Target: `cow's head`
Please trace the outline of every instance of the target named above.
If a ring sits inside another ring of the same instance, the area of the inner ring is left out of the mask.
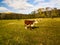
[[[33,23],[37,24],[40,20],[39,19],[35,19],[35,22]]]

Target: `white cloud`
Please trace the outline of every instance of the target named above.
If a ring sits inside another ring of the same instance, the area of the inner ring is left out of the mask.
[[[50,0],[49,2],[45,2],[45,0],[34,0],[34,3],[38,3],[35,5],[31,4],[27,2],[29,0],[4,0],[3,3],[6,3],[8,6],[13,7],[13,8],[18,10],[18,13],[29,13],[34,10],[37,10],[39,8],[51,7],[55,7],[60,8],[60,0]],[[17,12],[16,10],[15,12]],[[33,0],[31,0],[31,1],[32,1]]]
[[[0,7],[0,10],[9,10],[4,7]]]
[[[39,3],[46,1],[44,0],[34,0],[35,4],[37,2],[41,2]]]
[[[15,8],[13,9],[20,10],[18,11],[23,13],[24,12],[28,13],[26,12],[32,12],[30,11],[34,10],[34,5],[31,4],[26,1],[28,0],[4,0],[3,3],[5,3],[9,6]],[[16,12],[16,11],[15,10],[15,12]]]
[[[42,0],[39,2],[38,0],[39,3],[35,6],[39,8],[40,7],[55,7],[59,8],[60,6],[60,0],[51,0],[48,2],[46,2],[43,0],[43,3],[41,2]],[[35,0],[35,1],[36,1],[37,0]]]
[[[21,8],[25,9],[31,7],[32,8],[34,6],[28,3],[27,4],[27,0],[5,0],[5,4],[6,2],[7,4],[15,9],[20,9]]]
[[[4,7],[0,7],[0,12],[10,12],[10,10],[8,10],[8,9]]]

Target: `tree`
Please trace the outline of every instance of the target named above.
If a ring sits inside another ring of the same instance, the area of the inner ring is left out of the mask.
[[[57,8],[53,8],[51,12],[52,17],[57,17],[58,15],[58,13]]]
[[[44,8],[41,8],[37,10],[38,14],[39,15],[41,16],[39,17],[44,17],[44,12],[43,14]]]
[[[47,17],[51,17],[51,8],[50,7],[46,7],[46,15]]]
[[[36,12],[34,11],[31,12],[33,18],[35,18],[35,16]]]

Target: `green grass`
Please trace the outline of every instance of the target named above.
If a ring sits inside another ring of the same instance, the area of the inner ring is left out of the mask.
[[[36,28],[32,30],[28,29],[26,30],[24,27],[24,19],[16,20],[0,20],[0,45],[60,45],[60,18],[53,18],[55,19],[47,18],[43,18],[43,19],[39,21],[39,23],[34,26],[38,26],[40,28]],[[41,18],[40,17],[40,19],[41,19]]]

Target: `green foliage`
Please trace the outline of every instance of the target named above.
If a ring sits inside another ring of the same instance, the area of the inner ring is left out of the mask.
[[[50,10],[49,11],[49,7],[48,9],[47,7],[45,11],[43,11],[42,7],[40,10],[39,8],[37,12],[39,12],[36,14],[41,16],[39,17],[49,17],[47,18],[56,17],[60,17],[59,14],[60,16],[60,9],[55,8]]]
[[[57,18],[55,17],[60,17],[60,9],[57,9],[55,8],[51,10],[46,9],[47,10],[43,11],[45,9],[42,8],[43,9],[39,9],[36,11],[32,11],[31,14],[22,14],[12,13],[8,14],[4,13],[0,13],[0,19],[26,19],[39,18],[55,18],[53,17]]]

